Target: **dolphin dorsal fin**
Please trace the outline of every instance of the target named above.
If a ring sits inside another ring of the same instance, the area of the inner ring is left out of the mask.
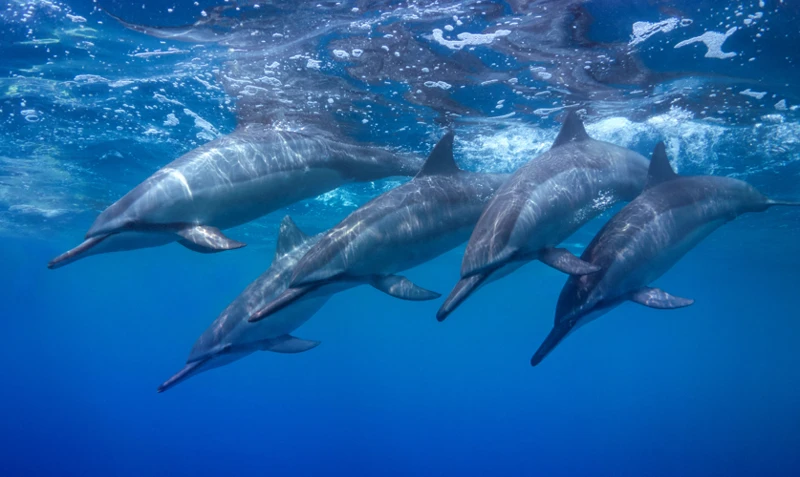
[[[283,219],[280,226],[275,256],[276,258],[289,252],[306,241],[309,237],[303,232],[299,228],[293,221],[290,216],[286,215]]]
[[[590,139],[590,138],[585,129],[582,121],[574,111],[568,111],[565,120],[559,133],[551,148],[561,146],[570,142],[578,142]]]
[[[454,132],[449,130],[445,135],[436,145],[422,166],[416,177],[421,177],[433,175],[443,175],[454,174],[460,171],[454,160],[453,152]]]
[[[664,182],[672,180],[679,177],[673,170],[667,157],[665,145],[663,141],[657,144],[652,155],[648,170],[647,181],[645,187],[647,189]]]

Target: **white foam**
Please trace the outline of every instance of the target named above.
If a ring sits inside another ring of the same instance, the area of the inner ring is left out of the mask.
[[[78,75],[73,78],[74,81],[79,82],[84,82],[90,84],[97,83],[108,82],[109,80],[101,76],[92,74],[81,74],[83,75]]]
[[[8,210],[12,212],[29,215],[39,215],[48,218],[53,218],[64,214],[68,211],[61,209],[47,209],[29,204],[17,204],[9,207]]]
[[[443,81],[427,81],[423,84],[429,88],[440,88],[444,90],[448,90],[453,86]]]
[[[748,89],[745,90],[740,92],[739,94],[752,97],[760,100],[761,98],[762,100],[765,95],[766,97],[767,92],[757,92],[753,91],[748,88]]]
[[[500,37],[506,36],[512,33],[510,30],[498,30],[493,33],[479,34],[464,32],[457,35],[458,40],[448,40],[444,38],[442,29],[434,29],[432,33],[433,39],[442,45],[454,50],[459,50],[467,46],[473,46],[490,44],[496,39]]]
[[[693,21],[690,19],[681,19],[677,17],[672,17],[662,21],[653,23],[649,22],[635,22],[632,27],[632,33],[629,45],[633,46],[641,43],[659,32],[666,33],[670,32],[677,28],[691,25]]]
[[[168,113],[167,118],[163,123],[164,126],[175,126],[179,124],[180,122],[179,120],[174,113]]]
[[[198,137],[205,139],[211,138],[212,139],[216,137],[220,134],[216,128],[210,123],[188,108],[184,108],[183,113],[193,118],[195,122],[195,126],[203,130],[208,134],[198,133]]]
[[[187,50],[182,50],[171,47],[166,50],[159,50],[137,53],[132,54],[128,56],[131,56],[141,58],[147,58],[157,56],[161,56],[181,54],[186,54],[190,52]]]
[[[737,53],[731,52],[722,52],[722,46],[726,39],[739,29],[736,27],[732,27],[725,33],[713,32],[715,31],[706,32],[699,36],[677,43],[673,48],[680,48],[695,43],[701,42],[705,44],[707,48],[707,51],[704,56],[708,58],[712,58],[725,59],[737,56]]]

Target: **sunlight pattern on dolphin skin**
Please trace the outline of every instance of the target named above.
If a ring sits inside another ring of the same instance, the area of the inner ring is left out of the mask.
[[[191,201],[192,197],[192,191],[190,186],[186,178],[181,171],[175,169],[169,168],[164,168],[164,172],[178,180],[178,182],[182,185],[188,196]]]

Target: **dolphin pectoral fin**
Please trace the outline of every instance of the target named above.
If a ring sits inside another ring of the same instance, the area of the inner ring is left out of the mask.
[[[629,295],[629,300],[645,306],[657,309],[673,309],[686,307],[693,304],[694,300],[671,295],[664,291],[658,288],[645,287]]]
[[[305,340],[287,334],[272,340],[264,347],[264,350],[274,352],[291,354],[304,352],[317,347],[321,342],[319,341]]]
[[[288,288],[274,300],[262,308],[255,311],[248,318],[248,322],[254,323],[260,321],[281,310],[311,291],[316,287],[305,286],[304,287],[294,288]]]
[[[408,279],[404,277],[396,275],[389,275],[385,276],[374,276],[370,282],[373,287],[391,296],[405,300],[416,301],[423,301],[435,299],[441,296],[439,293],[425,289],[416,285]]]
[[[586,261],[582,260],[564,248],[549,248],[543,250],[538,257],[540,261],[562,272],[572,275],[585,275],[599,271],[601,268]]]
[[[227,237],[216,227],[198,225],[184,228],[176,232],[182,239],[177,242],[191,250],[201,253],[213,253],[240,248],[245,246],[246,244],[231,239]]]
[[[565,324],[556,324],[535,353],[531,360],[531,365],[536,366],[568,335],[572,328]]]
[[[489,276],[490,272],[482,272],[462,279],[456,284],[451,292],[440,308],[437,312],[436,317],[439,322],[443,321],[481,285]]]

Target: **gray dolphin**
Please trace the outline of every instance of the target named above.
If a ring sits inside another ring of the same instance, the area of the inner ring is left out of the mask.
[[[297,262],[320,237],[307,237],[287,215],[281,223],[275,256],[269,268],[243,291],[215,320],[196,342],[183,369],[159,386],[158,392],[162,392],[199,373],[231,363],[256,351],[270,351],[282,353],[299,353],[316,347],[320,342],[298,339],[289,334],[306,322],[327,300],[326,296],[302,300],[283,310],[272,319],[259,323],[248,323],[247,318],[256,310],[260,309],[283,292],[288,286],[292,271]]]
[[[481,286],[509,274],[529,261],[538,260],[568,274],[583,274],[597,271],[596,267],[582,262],[564,248],[554,248],[587,222],[620,200],[628,201],[634,198],[644,187],[648,164],[644,157],[630,150],[604,142],[590,139],[581,121],[574,112],[569,112],[560,132],[550,150],[530,161],[515,172],[493,197],[482,214],[470,238],[462,261],[461,278],[437,313],[437,320],[442,321],[471,294]]]
[[[535,366],[571,332],[602,315],[626,300],[657,309],[674,309],[691,305],[693,300],[675,296],[649,285],[672,267],[679,259],[713,231],[742,214],[750,212],[760,212],[776,205],[800,206],[800,203],[772,201],[745,182],[731,178],[707,176],[678,176],[670,166],[663,143],[658,143],[651,159],[645,190],[611,219],[597,234],[582,255],[581,259],[600,268],[599,272],[581,276],[571,276],[562,290],[557,305],[554,327],[530,362]]]
[[[354,181],[370,181],[392,176],[411,176],[419,170],[420,161],[377,148],[359,146],[335,140],[321,133],[316,134],[275,130],[262,125],[248,125],[240,128],[186,154],[159,170],[101,213],[89,230],[83,243],[50,261],[49,268],[57,268],[89,255],[157,246],[176,241],[195,252],[210,253],[239,248],[246,244],[227,238],[220,230],[243,224],[298,201],[318,195]]]
[[[468,237],[487,201],[508,176],[504,174],[486,174],[463,171],[458,168],[453,157],[453,133],[449,132],[436,146],[414,179],[377,197],[355,211],[324,235],[299,262],[293,274],[290,287],[272,303],[252,316],[250,321],[260,321],[301,297],[332,293],[362,284],[368,284],[394,297],[409,300],[427,300],[437,298],[439,294],[419,287],[407,279],[395,274],[428,261],[464,242]]]

